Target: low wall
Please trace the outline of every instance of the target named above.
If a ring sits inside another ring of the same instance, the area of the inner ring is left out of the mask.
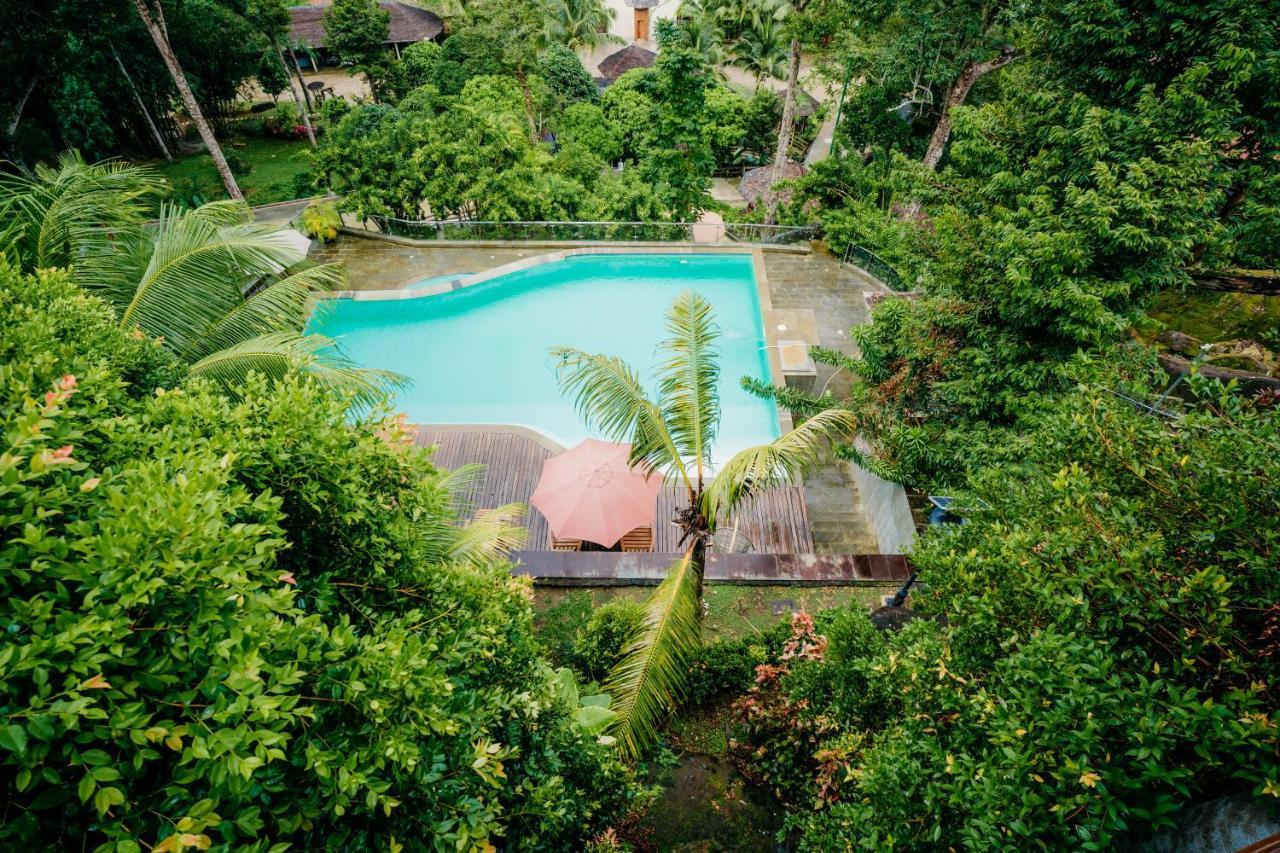
[[[752,585],[826,586],[895,583],[904,582],[912,570],[906,557],[898,554],[823,555],[811,554],[713,554],[707,556],[705,579],[712,582]],[[519,551],[512,555],[517,564],[512,570],[513,574],[531,576],[539,583],[565,586],[656,585],[665,577],[672,562],[680,558],[678,554],[599,552]]]
[[[916,535],[915,525],[903,486],[882,479],[857,465],[851,464],[854,479],[859,491],[865,511],[877,538],[879,549],[882,554],[902,554],[908,551],[913,543]]]

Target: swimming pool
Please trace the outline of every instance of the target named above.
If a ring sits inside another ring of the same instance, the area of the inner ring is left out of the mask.
[[[511,273],[454,291],[412,299],[337,300],[314,318],[308,330],[337,338],[347,353],[364,366],[390,369],[410,377],[413,386],[399,391],[394,404],[418,424],[513,424],[536,429],[568,447],[592,435],[559,391],[549,348],[561,344],[622,357],[641,373],[647,383],[664,330],[664,312],[678,293],[691,289],[710,300],[720,329],[722,419],[713,457],[721,463],[739,449],[777,438],[779,429],[775,406],[740,389],[743,375],[769,379],[769,365],[752,257],[746,254],[665,255],[598,254],[574,256]]]

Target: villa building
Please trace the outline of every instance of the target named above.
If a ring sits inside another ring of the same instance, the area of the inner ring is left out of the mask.
[[[605,0],[605,6],[614,12],[613,22],[609,33],[628,43],[637,43],[647,47],[653,47],[656,37],[656,20],[675,18],[681,0]]]

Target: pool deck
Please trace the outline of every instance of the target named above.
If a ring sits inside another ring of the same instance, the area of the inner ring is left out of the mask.
[[[828,347],[854,356],[858,352],[849,330],[868,322],[870,295],[884,289],[876,282],[825,253],[807,248],[721,244],[713,247],[666,243],[578,244],[547,242],[420,241],[346,231],[336,243],[314,249],[311,257],[318,262],[342,262],[348,269],[350,291],[394,290],[425,278],[471,274],[522,263],[567,249],[608,245],[613,251],[666,252],[699,251],[733,251],[751,253],[757,258],[757,279],[766,285],[761,297],[763,320],[771,346],[780,338]],[[883,509],[870,494],[865,498],[876,505],[867,506],[851,464],[832,459],[803,480],[804,531],[808,544],[794,553],[825,555],[865,555],[897,550],[894,543],[880,543],[871,517]],[[813,389],[830,388],[838,397],[848,391],[849,378],[824,365],[818,365]],[[436,458],[443,468],[486,459],[450,454],[443,445]],[[775,381],[782,381],[776,346],[769,351]],[[531,547],[539,540],[540,516],[530,521]],[[782,428],[788,428],[789,417],[783,417]],[[523,501],[527,495],[507,500]]]
[[[542,472],[543,462],[563,450],[548,439],[524,429],[501,426],[466,425],[452,426],[418,426],[416,445],[435,448],[433,460],[440,468],[453,469],[476,462],[485,466],[483,473],[462,496],[466,517],[473,517],[476,510],[494,508],[512,503],[528,504]],[[738,530],[753,546],[753,554],[806,554],[814,551],[802,488],[786,487],[769,490],[737,513]],[[687,492],[673,484],[665,486],[659,494],[655,526],[654,553],[671,555],[681,552],[678,529],[668,522],[679,508],[688,506]],[[524,547],[528,551],[551,551],[551,533],[544,517],[530,506],[526,520],[528,539]]]

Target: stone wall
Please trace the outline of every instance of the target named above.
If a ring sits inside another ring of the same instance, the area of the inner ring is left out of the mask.
[[[915,537],[915,525],[903,486],[882,479],[856,465],[850,465],[867,515],[878,541],[879,551],[883,554],[901,554],[910,549]]]

